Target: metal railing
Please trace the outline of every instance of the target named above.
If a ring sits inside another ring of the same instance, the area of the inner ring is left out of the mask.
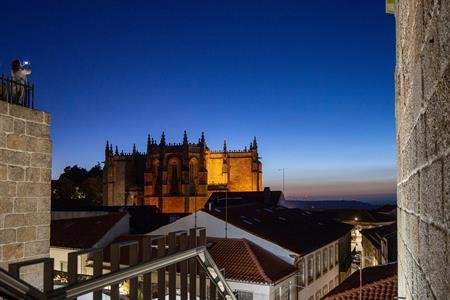
[[[34,84],[31,84],[13,80],[11,77],[7,77],[2,74],[0,77],[0,100],[10,103],[34,109]]]
[[[112,244],[109,248],[109,273],[103,272],[107,263],[104,259],[106,249],[89,249],[69,253],[68,260],[68,285],[53,290],[53,284],[49,284],[49,280],[53,280],[53,259],[47,258],[25,262],[10,264],[8,273],[0,269],[0,295],[9,299],[72,299],[91,292],[94,300],[102,299],[103,288],[109,287],[108,292],[111,299],[120,299],[123,295],[128,299],[139,299],[153,299],[155,294],[159,300],[166,299],[167,294],[169,300],[177,300],[177,290],[181,300],[207,300],[237,300],[226,282],[224,277],[206,249],[206,228],[193,228],[188,231],[171,232],[166,236],[147,236],[143,238],[140,251],[138,240]],[[38,263],[44,263],[43,291],[38,290],[19,278],[20,269],[25,266],[33,265]],[[79,255],[87,255],[92,262],[93,274],[91,278],[81,281],[78,272],[78,259]],[[129,289],[126,295],[120,294],[119,284],[127,280]],[[207,286],[209,286],[209,292],[207,296]],[[125,260],[123,254],[128,254]]]

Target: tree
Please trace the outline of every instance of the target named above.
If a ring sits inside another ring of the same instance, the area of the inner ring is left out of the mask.
[[[102,177],[103,171],[100,162],[88,171],[84,168],[81,168],[76,165],[72,166],[68,166],[64,168],[64,172],[60,175],[59,180],[52,180],[52,200],[55,205],[61,204],[82,205],[102,205]]]

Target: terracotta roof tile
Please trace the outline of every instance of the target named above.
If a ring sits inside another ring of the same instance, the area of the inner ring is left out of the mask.
[[[245,239],[228,239],[208,238],[208,242],[211,243],[208,249],[215,262],[219,268],[224,269],[226,279],[249,282],[272,284],[297,271],[293,266],[253,243]]]
[[[243,239],[230,239],[208,238],[208,250],[216,263],[220,269],[224,269],[226,279],[256,283],[271,284],[276,282],[290,274],[295,273],[296,269],[291,265],[267,251],[247,240]],[[124,235],[115,239],[113,243],[128,241],[138,241],[139,245],[138,261],[142,261],[142,247],[143,239],[147,235]],[[129,262],[128,248],[122,248],[120,260],[121,264],[127,265]],[[110,257],[109,252],[110,245],[105,248],[104,255],[104,261],[109,261]]]
[[[364,268],[362,274],[362,299],[367,300],[381,300],[394,299],[397,295],[397,264],[395,263],[372,267]],[[322,298],[322,300],[342,300],[359,299],[360,288],[359,290],[360,282],[359,280],[360,276],[358,270],[345,280],[338,286]]]
[[[99,216],[67,219],[51,220],[51,232],[50,245],[56,247],[60,247],[78,249],[84,249],[93,247],[114,225],[126,215],[126,213],[111,213]]]

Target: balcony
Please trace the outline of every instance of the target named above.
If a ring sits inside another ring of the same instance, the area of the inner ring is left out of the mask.
[[[7,77],[2,74],[0,77],[0,100],[25,107],[34,109],[34,84],[32,84],[15,81],[10,77]]]
[[[53,259],[45,258],[10,264],[7,272],[0,269],[0,296],[9,299],[58,299],[67,298],[72,299],[84,295],[89,295],[95,300],[102,299],[105,294],[112,299],[149,299],[214,300],[219,299],[236,300],[235,296],[227,284],[222,274],[206,249],[206,228],[193,228],[188,231],[171,232],[166,236],[149,236],[145,238],[140,249],[138,241],[130,241],[114,244],[107,248],[89,249],[69,253],[68,260],[68,273],[54,272]],[[35,288],[20,279],[20,269],[24,267],[43,263],[44,268],[43,285],[42,291]],[[87,255],[92,267],[92,275],[78,274],[78,257],[82,255]],[[108,263],[104,259],[105,255],[109,257]]]

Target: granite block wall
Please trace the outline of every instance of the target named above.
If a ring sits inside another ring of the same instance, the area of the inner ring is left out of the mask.
[[[399,295],[411,299],[449,299],[450,291],[450,72],[449,64],[450,58],[450,0],[398,0],[396,6],[396,70],[395,74],[396,96],[396,119],[398,199],[398,239]]]
[[[9,263],[30,259],[45,257],[49,255],[50,233],[50,221],[51,171],[52,147],[50,139],[50,114],[0,101],[0,267],[6,270]],[[42,266],[24,268],[21,277],[25,280],[39,287],[41,284]]]

